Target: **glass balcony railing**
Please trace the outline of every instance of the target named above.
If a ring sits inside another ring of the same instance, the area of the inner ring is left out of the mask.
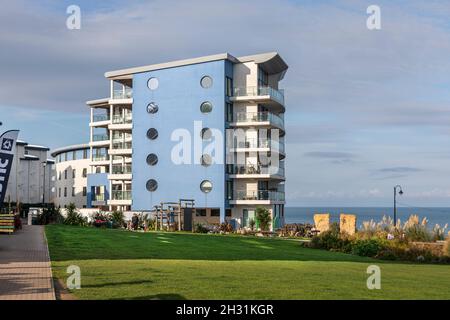
[[[122,142],[129,139],[132,139],[132,134],[128,133],[124,133],[126,134],[113,134],[113,139],[112,137],[113,142]]]
[[[113,142],[112,147],[114,149],[131,149],[132,147],[132,143],[130,142]]]
[[[105,201],[105,194],[103,193],[99,194],[94,194],[93,197],[92,201]]]
[[[107,161],[109,160],[109,156],[107,155],[94,155],[92,158],[93,161]]]
[[[237,190],[234,195],[233,200],[260,200],[281,201],[285,201],[285,193],[280,191],[271,191],[265,190],[255,191]]]
[[[242,141],[236,140],[235,139],[234,148],[268,148],[272,149],[277,150],[280,152],[284,153],[284,143],[282,142],[278,142],[274,140],[271,140],[263,138],[244,138],[246,139]]]
[[[132,173],[132,169],[131,165],[113,165],[112,168],[112,174],[130,174]]]
[[[269,122],[281,128],[284,128],[284,120],[280,117],[270,112],[238,112],[236,115],[236,122],[238,123],[249,122]]]
[[[127,124],[132,123],[132,115],[131,113],[124,116],[122,115],[114,115],[113,118],[113,124]]]
[[[284,105],[284,90],[277,90],[271,87],[267,86],[257,86],[259,87],[253,86],[255,87],[235,87],[233,93],[234,97],[241,97],[252,96],[250,97],[259,96],[269,96],[281,104]]]
[[[268,166],[264,166],[244,165],[231,165],[227,167],[227,173],[230,174],[264,174],[277,175],[284,176],[284,168],[280,167]]]
[[[131,200],[132,198],[132,192],[130,191],[121,191],[114,190],[116,191],[112,191],[112,200]]]
[[[93,115],[93,122],[95,122],[108,121],[109,119],[109,115],[107,114],[95,114],[97,115]]]
[[[132,98],[132,92],[133,92],[131,88],[125,88],[125,90],[121,89],[114,90],[113,93],[113,99],[128,99]]]
[[[93,135],[93,140],[94,142],[103,141],[107,141],[109,140],[109,136],[106,134],[95,134],[97,135]]]

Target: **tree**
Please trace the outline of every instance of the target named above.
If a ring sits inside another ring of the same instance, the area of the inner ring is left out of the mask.
[[[256,218],[262,231],[268,231],[270,224],[271,220],[271,216],[270,212],[267,208],[261,207],[257,207],[256,210]]]

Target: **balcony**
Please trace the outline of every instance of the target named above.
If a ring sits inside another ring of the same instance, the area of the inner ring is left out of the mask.
[[[245,152],[272,151],[277,152],[283,155],[285,151],[284,142],[280,142],[272,140],[265,138],[246,138],[242,140],[244,141],[239,141],[239,139],[235,139],[231,152]]]
[[[132,143],[130,142],[113,142],[112,145],[112,149],[109,149],[109,155],[131,155],[132,153]]]
[[[113,190],[111,196],[111,198],[108,202],[109,205],[131,205],[132,203],[132,193],[131,191]]]
[[[95,114],[97,115],[93,115],[93,122],[100,122],[109,121],[110,119],[108,114]]]
[[[92,157],[92,161],[95,162],[102,162],[109,161],[109,156],[107,155],[95,155]]]
[[[124,88],[126,89],[122,89],[114,90],[113,93],[112,99],[122,99],[120,100],[127,99],[132,99],[132,94],[133,92],[131,88]]]
[[[98,194],[93,194],[91,202],[92,207],[93,206],[102,206],[106,205],[106,197],[104,193],[100,193]]]
[[[132,168],[130,164],[126,165],[112,165],[112,169],[111,174],[108,175],[108,179],[113,180],[131,180],[132,178]]]
[[[253,191],[239,190],[234,193],[233,199],[230,200],[230,204],[264,204],[281,203],[285,203],[285,193],[281,191],[271,191],[267,190]]]
[[[105,141],[109,141],[109,136],[106,134],[95,134],[97,135],[93,135],[93,137],[92,141],[95,142]]]
[[[132,115],[131,113],[124,116],[122,115],[115,115],[114,114],[112,123],[115,124],[128,124],[132,123]]]
[[[246,165],[228,165],[227,168],[227,172],[231,178],[243,178],[268,179],[272,178],[274,179],[278,178],[284,181],[285,172],[283,167],[266,166]]]
[[[258,125],[270,125],[284,130],[284,120],[276,114],[269,112],[238,112],[232,124],[234,126],[244,126],[249,125],[253,126]]]
[[[267,86],[254,86],[252,87],[235,87],[233,91],[233,96],[230,100],[238,102],[239,101],[245,101],[252,100],[250,101],[260,102],[264,103],[265,102],[269,104],[272,102],[280,106],[284,107],[284,90],[277,90],[271,87]]]

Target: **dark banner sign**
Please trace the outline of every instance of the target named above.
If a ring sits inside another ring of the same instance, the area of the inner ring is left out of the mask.
[[[4,201],[11,169],[14,157],[15,150],[17,137],[19,132],[18,130],[10,130],[12,131],[7,131],[0,136],[0,206]]]

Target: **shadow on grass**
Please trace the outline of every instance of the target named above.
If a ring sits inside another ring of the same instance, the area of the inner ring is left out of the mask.
[[[128,281],[116,282],[106,283],[91,285],[83,285],[82,288],[104,288],[117,286],[128,285],[136,285],[145,284],[154,283],[154,281],[148,280],[136,280],[134,281]]]
[[[313,261],[368,262],[375,261],[382,263],[378,260],[346,254],[315,249],[302,248],[299,241],[278,239],[225,235],[156,232],[140,233],[118,230],[88,228],[59,225],[48,225],[46,231],[50,253],[52,261],[84,260],[103,259],[112,260],[135,259],[163,259],[186,260],[235,261],[243,260],[262,261],[270,260],[291,261]]]
[[[167,294],[158,294],[154,295],[140,296],[129,298],[125,298],[125,300],[187,300],[185,297],[179,294],[173,293],[169,293]]]

